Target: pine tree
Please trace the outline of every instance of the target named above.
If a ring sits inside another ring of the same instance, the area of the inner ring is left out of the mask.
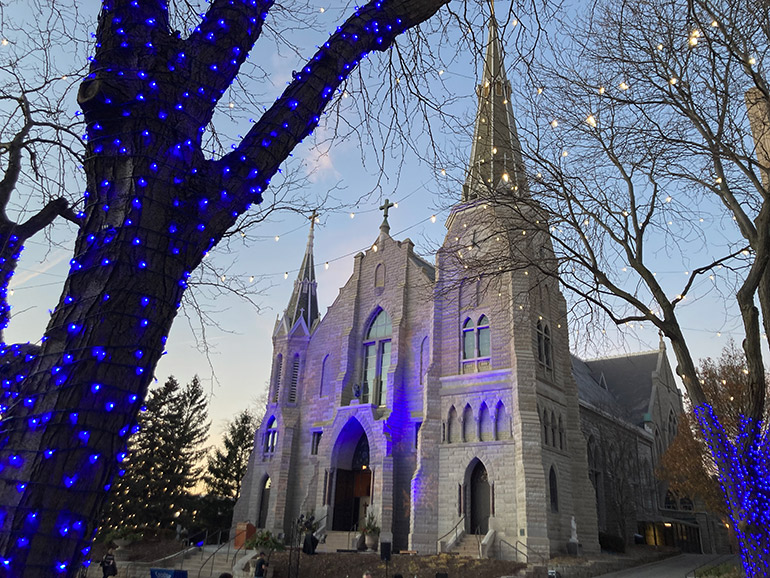
[[[226,432],[223,437],[223,449],[216,448],[208,458],[207,470],[205,481],[209,493],[221,497],[230,499],[234,502],[238,499],[242,480],[245,475],[253,445],[254,433],[259,425],[259,421],[252,411],[247,408],[228,422]]]
[[[104,518],[103,530],[123,528],[173,528],[176,524],[189,525],[191,518],[191,501],[190,492],[200,480],[203,469],[201,463],[206,451],[204,446],[210,424],[207,420],[207,401],[197,375],[183,389],[172,376],[160,387],[151,391],[139,420],[140,429],[129,442],[130,452],[124,476],[120,478]]]

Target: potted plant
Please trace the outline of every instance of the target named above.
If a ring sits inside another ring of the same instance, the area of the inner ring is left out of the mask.
[[[380,532],[380,528],[377,523],[377,518],[375,513],[370,511],[366,517],[362,532],[365,537],[365,543],[368,550],[375,550],[378,542]]]

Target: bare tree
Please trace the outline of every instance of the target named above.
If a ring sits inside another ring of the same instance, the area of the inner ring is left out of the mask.
[[[79,223],[70,207],[77,196],[68,191],[79,175],[83,156],[83,148],[80,138],[83,127],[82,119],[67,105],[85,66],[72,64],[79,55],[84,63],[87,43],[84,25],[75,5],[60,2],[42,3],[36,0],[25,4],[23,11],[11,4],[0,7],[0,29],[4,35],[0,42],[0,175],[0,321],[0,341],[10,319],[10,306],[8,302],[8,285],[16,269],[25,242],[45,229],[58,217]],[[24,18],[11,17],[10,12],[26,14]],[[66,56],[61,54],[63,45],[70,51]],[[80,34],[70,35],[72,29],[80,30]]]
[[[0,554],[6,572],[20,576],[75,575],[88,550],[101,507],[150,380],[190,276],[206,254],[254,203],[258,203],[283,160],[317,126],[324,109],[349,74],[369,52],[387,50],[397,35],[432,16],[445,1],[377,0],[357,9],[294,75],[294,80],[230,152],[214,161],[206,158],[200,144],[216,106],[234,79],[260,34],[272,2],[216,0],[186,39],[170,29],[166,1],[104,0],[99,18],[95,55],[79,93],[88,139],[84,166],[87,179],[84,213],[65,287],[36,355],[26,355],[14,377],[21,393],[9,406],[1,426],[0,465],[2,469]]]
[[[767,3],[744,0],[702,1],[641,1],[599,0],[552,23],[559,33],[548,38],[548,47],[527,71],[517,112],[522,143],[515,170],[489,185],[489,195],[480,201],[498,214],[510,215],[501,229],[482,239],[458,240],[458,260],[480,275],[492,275],[501,268],[496,242],[520,257],[515,267],[535,280],[556,276],[573,295],[575,321],[595,330],[601,322],[651,324],[670,340],[678,362],[676,371],[683,381],[717,463],[727,505],[737,531],[748,576],[764,575],[770,563],[770,496],[766,487],[770,450],[762,419],[766,416],[765,375],[761,342],[770,327],[770,213],[768,173],[770,166],[770,93],[763,69],[770,42]],[[727,312],[739,312],[744,338],[746,402],[738,435],[730,433],[704,393],[696,371],[692,350],[681,324],[680,304],[706,296],[721,297]],[[656,276],[656,266],[662,258],[682,265],[687,274],[674,281]],[[541,237],[547,237],[552,247],[533,257],[530,247]]]

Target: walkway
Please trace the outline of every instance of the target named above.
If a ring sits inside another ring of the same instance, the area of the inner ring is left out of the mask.
[[[687,573],[713,561],[725,561],[728,559],[723,555],[682,554],[682,555],[672,557],[653,563],[624,570],[600,575],[604,578],[684,578]]]

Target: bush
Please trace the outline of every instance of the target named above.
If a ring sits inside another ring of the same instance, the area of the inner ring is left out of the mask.
[[[619,536],[599,532],[599,541],[602,550],[619,553],[624,553],[626,547],[624,539]]]

